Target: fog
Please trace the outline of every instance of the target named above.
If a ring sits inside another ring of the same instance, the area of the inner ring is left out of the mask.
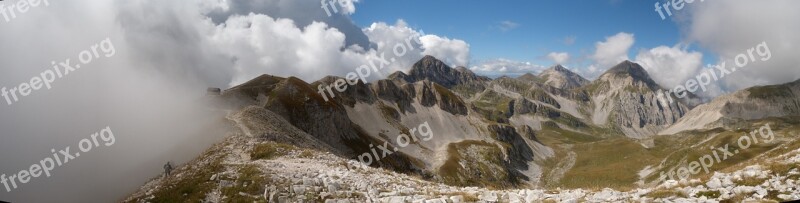
[[[0,200],[15,202],[115,202],[133,192],[146,181],[157,176],[167,161],[182,163],[195,157],[224,136],[223,113],[212,109],[204,103],[205,88],[228,83],[225,79],[212,80],[206,73],[195,71],[177,71],[193,64],[184,59],[167,63],[165,59],[146,58],[141,49],[132,47],[130,43],[139,43],[137,33],[125,32],[118,20],[118,7],[114,1],[90,1],[85,2],[50,2],[49,6],[32,7],[25,13],[17,13],[17,17],[8,22],[0,19],[0,87],[17,89],[20,84],[30,82],[31,78],[41,76],[43,71],[53,70],[51,62],[60,63],[70,58],[72,64],[78,64],[80,53],[108,38],[113,47],[96,48],[98,55],[92,61],[52,81],[50,90],[43,86],[24,97],[17,92],[18,100],[9,105],[5,98],[0,98],[0,174],[15,175],[46,158],[53,157],[52,148],[57,152],[70,146],[70,153],[81,152],[80,156],[53,168],[49,176],[31,177],[27,184],[16,181],[17,187],[9,192],[0,184]],[[106,127],[113,131],[114,143],[98,137],[99,145],[86,152],[79,151],[79,142]]]

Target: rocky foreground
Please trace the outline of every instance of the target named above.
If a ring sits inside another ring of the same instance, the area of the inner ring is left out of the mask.
[[[731,173],[716,173],[706,180],[668,181],[654,188],[642,188],[624,192],[611,189],[603,189],[598,191],[581,189],[534,189],[494,190],[472,187],[455,187],[436,183],[378,168],[364,167],[358,163],[324,152],[261,140],[234,133],[222,143],[213,147],[199,158],[177,169],[172,177],[153,179],[124,202],[168,202],[172,201],[233,202],[456,202],[614,202],[623,201],[646,202],[680,202],[761,201],[768,199],[780,201],[800,199],[798,187],[800,150],[795,150],[782,156],[765,161],[769,166],[753,165]]]

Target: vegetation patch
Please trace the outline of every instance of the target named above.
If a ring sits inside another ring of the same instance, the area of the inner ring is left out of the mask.
[[[259,200],[263,202],[263,198],[256,198],[265,191],[265,182],[266,178],[258,167],[254,165],[245,165],[237,171],[238,175],[233,182],[233,186],[222,189],[222,194],[226,197],[223,202],[230,202],[234,203],[239,202],[258,202]],[[239,194],[241,193],[246,195]]]
[[[699,197],[706,197],[709,199],[713,199],[718,198],[722,195],[721,194],[719,191],[713,190],[715,191],[702,191],[697,193],[696,196]]]
[[[512,182],[516,182],[504,167],[503,154],[499,147],[493,144],[483,141],[462,141],[464,142],[455,143],[448,145],[448,160],[439,168],[439,174],[443,182],[449,185],[462,186],[477,186],[491,188],[509,188],[513,187]]]
[[[646,194],[646,196],[657,199],[660,198],[665,198],[678,197],[684,198],[688,197],[682,192],[675,190],[667,189],[663,189],[661,190],[656,190]]]
[[[734,184],[741,186],[756,186],[760,185],[765,182],[769,178],[748,177],[742,177],[742,179],[740,180],[733,180]]]
[[[625,138],[613,138],[611,139],[592,143],[576,144],[572,149],[577,155],[574,166],[570,170],[565,173],[564,177],[570,177],[560,180],[562,187],[573,188],[611,188],[626,191],[634,188],[636,183],[639,179],[638,173],[645,166],[659,163],[659,155],[667,152],[660,149],[647,149],[635,141]]]
[[[250,155],[253,160],[265,159],[268,160],[274,159],[278,157],[287,155],[290,152],[296,148],[291,145],[279,143],[271,142],[267,142],[269,143],[264,143],[254,146],[252,150]]]

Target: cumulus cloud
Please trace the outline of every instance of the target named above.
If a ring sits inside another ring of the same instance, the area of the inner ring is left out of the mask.
[[[685,50],[687,48],[677,45],[673,47],[661,46],[648,50],[642,50],[636,57],[636,62],[643,66],[654,80],[660,84],[670,88],[681,84],[688,79],[699,73],[703,65],[702,62],[703,54],[698,52]]]
[[[340,50],[345,47],[345,35],[335,29],[331,29],[324,23],[313,23],[301,29],[295,26],[291,19],[274,19],[266,15],[258,14],[251,14],[247,16],[233,16],[214,30],[209,37],[212,45],[216,47],[230,58],[235,59],[233,63],[233,77],[229,86],[239,84],[265,73],[287,76],[298,76],[306,80],[313,80],[321,78],[328,74],[345,73],[353,70],[347,69],[367,62],[357,48],[350,47]]]
[[[424,55],[432,55],[453,65],[466,66],[469,61],[469,46],[465,41],[426,34],[411,28],[402,20],[393,25],[377,22],[364,29],[357,28],[347,15],[327,16],[317,1],[265,1],[237,0],[220,3],[214,0],[200,0],[205,2],[198,11],[171,11],[157,12],[146,18],[136,15],[125,15],[122,19],[128,32],[137,32],[150,37],[136,38],[135,44],[148,59],[183,52],[186,58],[164,60],[188,63],[192,65],[176,64],[169,66],[196,75],[206,81],[213,80],[214,86],[229,87],[246,81],[262,74],[271,74],[285,77],[294,76],[307,81],[314,81],[328,75],[343,76],[360,66],[384,56],[386,60],[395,59],[392,63],[377,73],[371,74],[369,80],[380,79],[396,71],[404,71]],[[138,6],[125,6],[127,13],[140,13],[147,5],[137,4]],[[163,21],[150,21],[154,19],[172,19],[177,22]],[[405,53],[395,45],[404,45]],[[173,46],[181,50],[171,50]],[[367,41],[362,43],[361,36]]]
[[[470,48],[469,44],[462,40],[455,39],[451,39],[434,35],[425,35],[420,38],[421,41],[425,50],[422,54],[434,56],[445,62],[454,66],[468,66],[470,59]]]
[[[697,43],[719,56],[719,63],[724,62],[731,65],[735,57],[762,42],[766,42],[772,53],[772,58],[765,62],[761,61],[752,63],[723,79],[722,85],[726,91],[732,91],[756,85],[778,84],[793,81],[800,78],[800,58],[795,56],[800,52],[800,25],[796,19],[800,19],[800,13],[796,12],[796,8],[800,7],[800,1],[786,0],[761,1],[731,0],[729,1],[707,1],[701,4],[693,4],[689,9],[686,17],[679,18],[678,23],[683,26],[687,36],[687,41]]]
[[[597,42],[595,46],[596,49],[594,53],[591,57],[596,63],[598,67],[602,69],[606,69],[618,64],[621,62],[629,59],[629,50],[635,42],[634,35],[632,34],[622,32],[615,35],[606,38],[606,41],[601,42]]]
[[[567,62],[568,61],[570,57],[568,53],[564,52],[552,52],[547,55],[547,58],[553,61],[554,63],[559,64],[563,64]]]
[[[676,45],[672,47],[662,46],[647,50],[642,50],[636,57],[635,61],[644,67],[652,78],[659,84],[665,88],[672,89],[679,85],[684,85],[688,80],[696,78],[703,70],[703,54],[696,51],[689,51],[686,46]],[[719,93],[719,87],[709,87],[710,90],[703,92],[694,92],[699,95],[715,95]]]
[[[430,55],[439,59],[452,66],[468,66],[470,59],[470,48],[469,44],[462,40],[454,39],[426,34],[422,30],[418,31],[409,27],[405,21],[400,19],[393,26],[383,22],[373,23],[370,27],[363,29],[364,32],[376,46],[374,53],[385,53],[387,59],[396,59],[377,78],[383,79],[383,77],[396,71],[405,71],[425,55]]]
[[[484,61],[477,65],[470,68],[474,73],[492,77],[496,77],[505,75],[508,76],[517,76],[522,75],[526,73],[530,73],[537,74],[546,69],[547,67],[531,63],[532,62],[523,62],[500,58],[501,59],[495,59]]]
[[[224,23],[231,16],[237,15],[242,16],[246,16],[251,13],[268,15],[273,18],[283,18],[292,19],[298,28],[303,28],[315,22],[322,22],[346,35],[346,46],[358,45],[366,49],[371,46],[368,38],[357,25],[355,25],[349,15],[356,12],[355,3],[360,2],[357,0],[346,0],[324,1],[329,11],[326,12],[321,2],[317,0],[192,0],[195,1],[200,1],[205,15],[211,18],[217,24]],[[339,12],[337,13],[333,11],[334,6]],[[331,13],[330,17],[327,12]]]

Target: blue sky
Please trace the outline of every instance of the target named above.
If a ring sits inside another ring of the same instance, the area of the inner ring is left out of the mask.
[[[568,52],[573,59],[579,59],[593,53],[596,43],[620,32],[633,33],[636,41],[629,53],[632,59],[640,50],[653,48],[661,45],[672,46],[681,41],[681,33],[677,24],[669,19],[663,21],[654,8],[655,0],[600,0],[590,1],[568,0],[525,1],[521,0],[498,1],[416,0],[396,1],[362,0],[357,6],[353,19],[358,26],[367,27],[373,22],[382,22],[393,23],[402,18],[412,27],[429,33],[463,40],[471,45],[472,65],[483,60],[502,58],[520,61],[527,61],[547,66],[554,63],[543,56],[551,52]],[[501,24],[506,21],[518,24],[513,29],[501,30]],[[704,53],[704,62],[708,63],[712,61],[708,54]],[[566,38],[574,38],[574,44],[565,43]]]

